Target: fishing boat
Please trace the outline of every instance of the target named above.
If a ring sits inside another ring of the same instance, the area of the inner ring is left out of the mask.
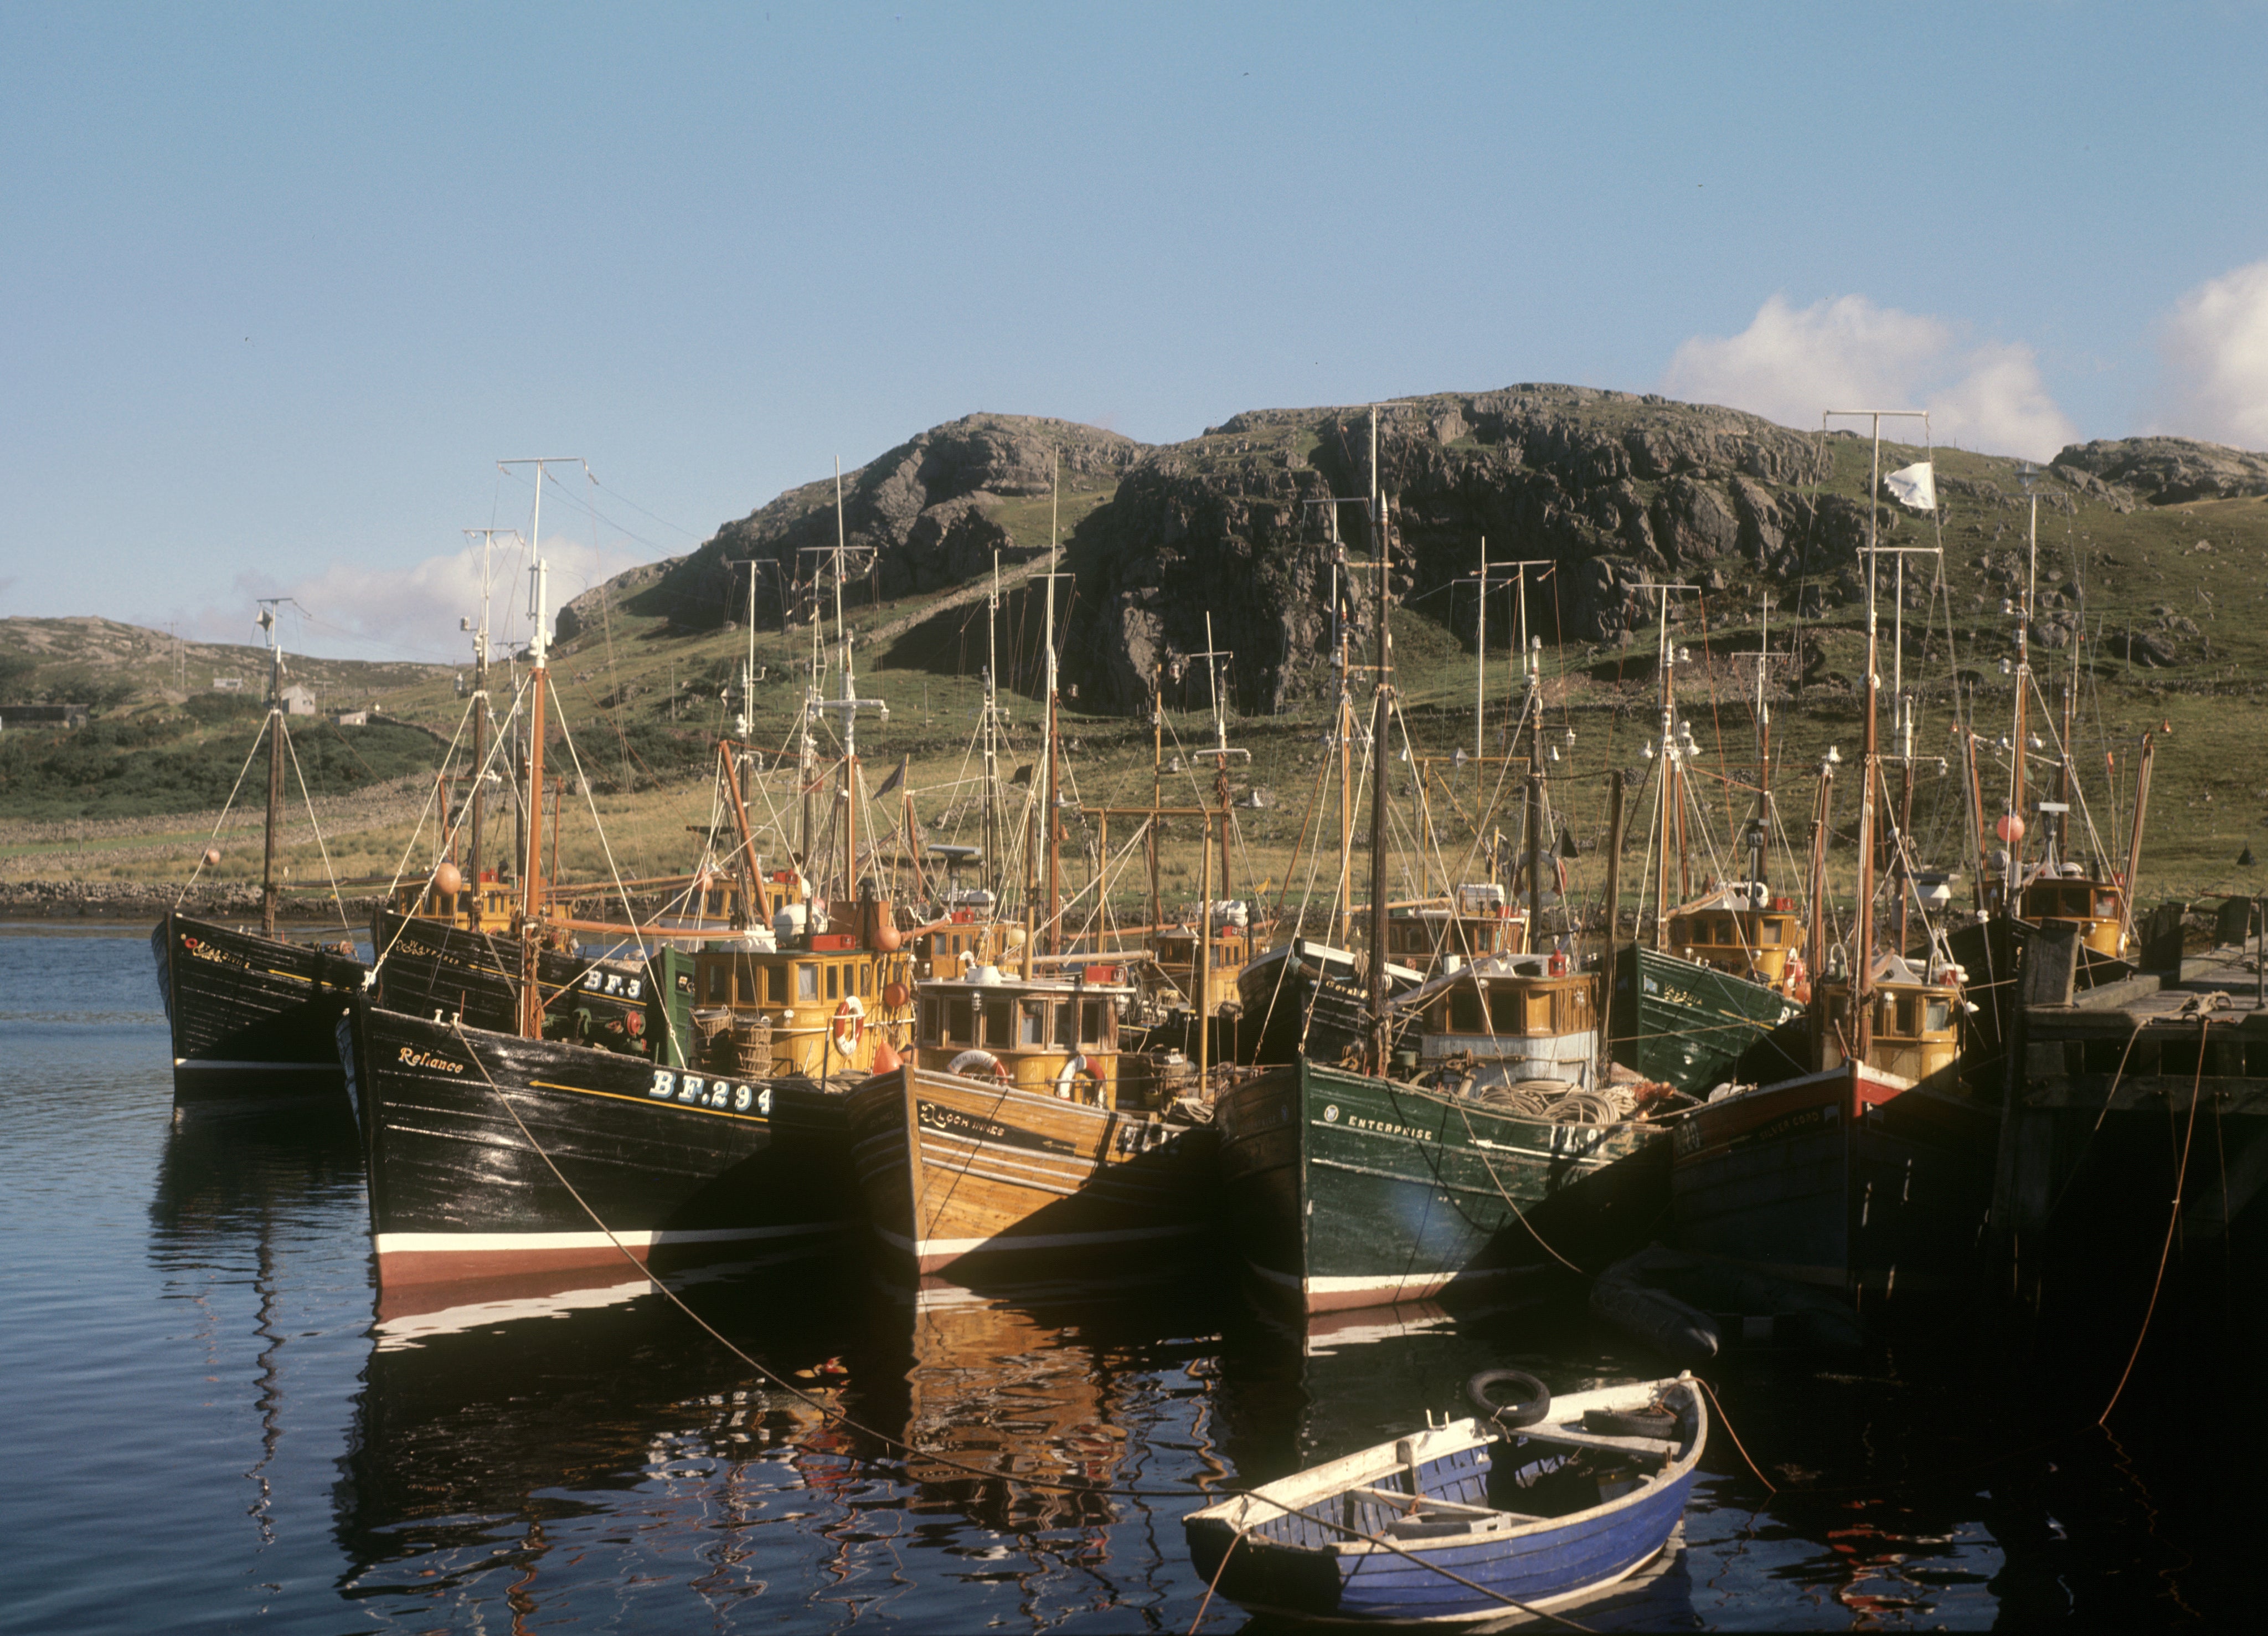
[[[1595,1078],[1598,975],[1559,950],[1460,962],[1445,955],[1441,973],[1397,999],[1388,993],[1385,767],[1373,757],[1369,991],[1361,1031],[1340,1067],[1314,1052],[1223,1090],[1216,1101],[1224,1188],[1240,1252],[1263,1287],[1309,1313],[1422,1300],[1442,1291],[1613,1259],[1642,1243],[1666,1210],[1667,1128],[1634,1116],[1636,1094],[1609,1095]],[[1532,666],[1525,710],[1528,925],[1539,924],[1545,805],[1538,678]],[[1392,704],[1381,618],[1373,739],[1385,742]]]
[[[1119,1051],[1119,1014],[1136,997],[1113,967],[1083,968],[1069,977],[1008,976],[988,966],[960,980],[921,984],[913,1047],[900,1065],[877,1072],[848,1096],[856,1169],[872,1223],[883,1243],[922,1273],[1034,1263],[1044,1256],[1188,1237],[1207,1227],[1213,1135],[1195,1097],[1197,1077],[1178,1058],[1157,1062]]]
[[[1708,1432],[1707,1409],[1689,1376],[1543,1398],[1498,1421],[1482,1389],[1473,1390],[1484,1415],[1427,1427],[1279,1479],[1184,1517],[1184,1533],[1197,1573],[1250,1612],[1322,1622],[1479,1624],[1573,1608],[1636,1576],[1670,1546],[1687,1505]]]
[[[258,621],[269,645],[270,668],[268,710],[262,726],[268,755],[260,930],[169,910],[153,929],[151,944],[161,999],[168,1021],[177,1107],[222,1101],[264,1101],[336,1095],[342,1087],[333,1034],[349,995],[360,986],[366,971],[350,939],[309,943],[279,936],[276,853],[286,757],[291,757],[283,695],[284,662],[272,606],[264,601]],[[218,851],[209,848],[200,866],[217,861]]]
[[[1878,822],[1888,807],[1878,737],[1877,616],[1870,534],[1864,724],[1855,922],[1849,947],[1814,984],[1808,1071],[1749,1086],[1727,1085],[1674,1120],[1673,1211],[1678,1247],[1839,1293],[1855,1303],[1952,1286],[1964,1277],[1982,1235],[2000,1115],[1962,1085],[1966,974],[1933,926],[1926,956],[1877,948]],[[1835,768],[1823,761],[1814,828],[1811,945],[1823,946],[1824,839]],[[1902,825],[1889,878],[1902,888],[1919,879]]]
[[[892,1029],[902,1035],[910,1021],[908,959],[887,905],[867,892],[850,930],[823,925],[800,903],[784,904],[767,936],[714,940],[692,954],[666,945],[587,964],[564,995],[550,991],[542,974],[546,924],[537,911],[541,810],[531,802],[519,867],[523,895],[504,947],[514,966],[512,1028],[479,1028],[453,1012],[417,1016],[357,996],[337,1043],[364,1136],[374,1246],[382,1287],[550,1271],[697,1246],[703,1253],[740,1253],[763,1241],[808,1240],[856,1220],[842,1093],[872,1069]],[[531,641],[529,786],[541,788],[548,677],[543,563],[534,567],[535,633]],[[856,859],[856,745],[847,729],[843,770],[850,823],[843,856]]]
[[[1660,585],[1660,736],[1646,751],[1653,764],[1655,806],[1650,844],[1653,869],[1645,894],[1656,906],[1650,944],[1641,937],[1622,950],[1615,969],[1609,1020],[1612,1054],[1644,1078],[1697,1096],[1725,1082],[1773,1032],[1801,1017],[1808,980],[1801,953],[1802,919],[1791,900],[1771,890],[1764,878],[1765,847],[1771,829],[1769,720],[1759,663],[1758,723],[1761,748],[1756,813],[1748,824],[1749,878],[1691,891],[1686,839],[1706,815],[1690,798],[1688,765],[1701,754],[1688,725],[1676,720],[1675,674],[1680,651],[1668,636],[1669,594],[1689,587]],[[1800,1064],[1771,1052],[1771,1066],[1792,1072]]]

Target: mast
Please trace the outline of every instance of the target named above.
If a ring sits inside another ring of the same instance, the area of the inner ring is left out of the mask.
[[[539,556],[531,566],[531,698],[526,835],[526,849],[522,869],[521,980],[519,989],[519,1034],[527,1038],[540,1037],[543,1006],[538,979],[539,941],[535,925],[541,897],[543,769],[548,684],[548,634],[545,608],[549,564]],[[535,486],[539,541],[541,468],[539,464]]]
[[[886,725],[888,712],[883,699],[857,697],[852,655],[852,641],[843,604],[843,585],[845,575],[846,543],[838,456],[836,475],[837,537],[834,556],[834,587],[838,630],[839,694],[824,706],[837,716],[844,750],[841,788],[844,810],[842,902],[854,904],[859,896],[857,876],[858,798],[856,721],[859,709],[876,709]]]
[[[1000,883],[997,859],[998,789],[998,772],[997,622],[1000,601],[998,550],[993,551],[991,587],[988,599],[987,637],[988,657],[985,673],[983,732],[984,881],[993,895],[993,910],[998,912]]]
[[[539,940],[535,926],[543,893],[542,871],[544,758],[548,696],[548,562],[541,556],[541,503],[547,464],[583,463],[579,457],[542,457],[498,461],[500,469],[520,464],[533,465],[534,472],[530,542],[535,556],[530,566],[530,679],[529,745],[521,840],[520,978],[519,995],[519,1029],[523,1037],[540,1038],[544,1006],[538,982]]]
[[[469,803],[469,876],[473,888],[468,913],[468,927],[476,932],[480,929],[482,902],[481,871],[484,851],[485,792],[490,719],[489,669],[491,644],[490,618],[492,582],[490,566],[494,538],[501,530],[468,528],[462,531],[467,536],[481,535],[482,562],[482,600],[479,623],[474,634],[475,683],[473,697],[474,727],[471,757],[475,775]]]
[[[1371,792],[1370,1019],[1372,1067],[1381,1077],[1388,1071],[1387,960],[1388,909],[1387,844],[1388,755],[1392,690],[1390,680],[1390,583],[1389,554],[1378,465],[1378,416],[1374,404],[1370,412],[1370,520],[1377,571],[1375,665],[1372,728],[1373,787]]]
[[[1152,723],[1153,731],[1152,798],[1152,810],[1145,827],[1146,855],[1150,886],[1148,925],[1153,938],[1161,925],[1161,896],[1160,870],[1159,828],[1163,821],[1157,816],[1157,809],[1162,805],[1162,689],[1163,667],[1161,660],[1153,671]]]
[[[1350,665],[1348,622],[1344,619],[1341,599],[1353,596],[1350,575],[1342,585],[1348,561],[1338,534],[1336,505],[1329,509],[1333,549],[1333,611],[1337,689],[1334,731],[1338,763],[1338,877],[1336,901],[1334,947],[1346,948],[1351,937],[1351,850],[1353,815],[1351,744],[1354,724]]]
[[[2029,520],[2028,528],[2028,567],[2023,597],[2019,610],[2016,639],[2015,689],[2011,748],[2013,767],[2009,832],[2005,837],[2011,851],[2005,890],[2007,912],[2018,913],[2025,823],[2023,815],[2026,792],[2027,712],[2030,673],[2029,663],[2029,629],[2032,614],[2036,556],[2036,492],[2029,493]]]
[[[258,623],[270,648],[270,672],[268,704],[269,763],[265,814],[262,888],[262,936],[273,940],[276,935],[277,889],[276,881],[276,855],[283,783],[282,777],[283,702],[281,696],[283,668],[274,606],[280,599],[261,599]]]
[[[1060,832],[1057,806],[1060,779],[1057,674],[1054,633],[1054,576],[1051,572],[1047,578],[1045,630],[1046,651],[1045,682],[1047,696],[1046,739],[1046,797],[1044,814],[1046,843],[1046,889],[1048,896],[1047,954],[1060,953]]]
[[[1878,615],[1876,596],[1880,475],[1880,417],[1875,422],[1869,489],[1869,511],[1866,676],[1861,777],[1860,828],[1852,983],[1854,1060],[1862,1065],[1867,1059],[1872,1042],[1870,1006],[1875,849],[1879,677],[1877,674]]]

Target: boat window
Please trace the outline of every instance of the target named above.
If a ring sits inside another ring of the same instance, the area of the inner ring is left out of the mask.
[[[1012,1002],[1005,998],[987,999],[983,1006],[984,1043],[1004,1047],[1014,1043],[1012,1024]]]
[[[710,963],[707,969],[706,999],[711,1003],[722,1003],[728,997],[728,967],[721,961]]]
[[[1476,1034],[1484,1031],[1479,995],[1469,989],[1460,989],[1452,992],[1450,1003],[1450,1032]]]
[[[819,998],[818,968],[811,964],[799,962],[796,966],[796,997],[799,1001],[815,1000]]]
[[[1520,992],[1515,990],[1492,991],[1491,998],[1491,1021],[1494,1031],[1500,1033],[1520,1033],[1522,1028],[1522,1010]]]
[[[1948,998],[1931,997],[1926,1004],[1926,1028],[1932,1032],[1941,1032],[1951,1026],[1951,1003]]]
[[[1089,999],[1080,1003],[1082,1015],[1081,1040],[1083,1043],[1101,1044],[1106,1040],[1104,1018],[1107,1008],[1101,1000]]]
[[[2061,895],[2063,902],[2063,913],[2073,917],[2087,917],[2090,912],[2092,895],[2088,888],[2082,886],[2065,888]]]
[[[2105,918],[2116,918],[2121,914],[2118,895],[2114,889],[2098,888],[2094,893],[2094,913],[2096,917]]]
[[[826,998],[831,999],[839,998],[838,992],[840,971],[838,967],[830,962],[825,967],[826,979]]]
[[[1541,1034],[1551,1032],[1551,994],[1547,991],[1528,996],[1526,1032]]]
[[[1919,998],[1907,993],[1898,997],[1897,1015],[1899,1034],[1905,1036],[1913,1036],[1919,1032],[1918,1025],[1919,1008]]]
[[[770,1003],[783,1005],[787,1004],[789,982],[787,967],[780,965],[770,965],[759,969],[762,971],[763,996]],[[755,998],[752,984],[750,999]]]
[[[1067,1000],[1056,1005],[1055,1043],[1057,1047],[1068,1050],[1075,1048],[1077,1042],[1075,1036],[1077,1018],[1075,1004]]]
[[[1035,1048],[1047,1043],[1047,1002],[1037,999],[1027,999],[1021,1003],[1017,1044]]]
[[[933,1043],[937,1040],[939,1018],[939,1002],[933,999],[924,999],[920,1007],[920,1033],[924,1043]]]
[[[871,999],[873,994],[873,969],[871,962],[861,962],[858,970],[858,992],[862,997]]]
[[[1781,941],[1783,927],[1780,922],[1767,919],[1759,922],[1756,929],[1756,941],[1760,946],[1778,946]]]
[[[961,1044],[973,1044],[975,1041],[974,1018],[972,1003],[968,998],[954,997],[946,1001],[945,1021],[945,1038],[951,1043]]]

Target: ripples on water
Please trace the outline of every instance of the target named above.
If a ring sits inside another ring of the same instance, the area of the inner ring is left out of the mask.
[[[1188,1629],[1204,1594],[1182,1554],[1178,1519],[1194,1497],[1077,1494],[1033,1483],[1153,1490],[1267,1478],[1405,1430],[1482,1366],[1524,1364],[1561,1389],[1660,1372],[1560,1303],[1452,1316],[1429,1308],[1348,1315],[1302,1332],[1263,1315],[1239,1289],[1181,1268],[1114,1291],[913,1292],[880,1280],[856,1256],[688,1274],[678,1286],[709,1321],[811,1400],[769,1388],[630,1275],[582,1289],[489,1290],[447,1310],[377,1310],[355,1133],[343,1114],[171,1120],[166,1042],[143,940],[0,932],[0,1630],[284,1630]],[[2239,1396],[2200,1434],[2167,1370],[2142,1390],[2121,1442],[2084,1430],[2052,1360],[2030,1380],[1981,1394],[1972,1362],[1943,1345],[1892,1351],[1824,1372],[1787,1358],[1721,1372],[1725,1407],[1783,1492],[1768,1498],[1726,1437],[1714,1441],[1677,1564],[1621,1606],[1577,1617],[1616,1628],[1934,1628],[2233,1617],[2263,1511],[2240,1475],[2255,1466],[2259,1418]],[[927,1450],[907,1461],[846,1419]],[[1243,1616],[1216,1601],[1204,1625],[1233,1630]]]

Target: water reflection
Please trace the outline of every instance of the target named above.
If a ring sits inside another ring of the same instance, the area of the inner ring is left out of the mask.
[[[244,1435],[230,1456],[247,1502],[230,1515],[276,1581],[313,1566],[291,1507],[324,1508],[328,1610],[422,1626],[572,1621],[657,1627],[768,1623],[1187,1630],[1202,1599],[1178,1528],[1199,1486],[1261,1481],[1396,1434],[1433,1412],[1463,1413],[1462,1382],[1480,1367],[1528,1367],[1562,1392],[1661,1370],[1565,1301],[1479,1308],[1429,1303],[1289,1323],[1229,1283],[1174,1264],[1108,1287],[891,1286],[860,1256],[678,1271],[668,1276],[700,1315],[797,1389],[768,1383],[632,1274],[463,1290],[373,1310],[353,1130],[315,1115],[289,1124],[215,1115],[184,1119],[162,1139],[148,1211],[147,1263],[209,1314],[195,1345],[233,1348]],[[1761,1352],[1712,1374],[1730,1422],[1779,1493],[1767,1495],[1728,1435],[1713,1442],[1681,1552],[1580,1618],[1594,1629],[1980,1627],[1997,1623],[2205,1621],[2237,1610],[2260,1505],[2227,1497],[2263,1435],[2238,1406],[2214,1420],[2179,1367],[2139,1373],[2110,1438],[2088,1429],[2106,1392],[2057,1358],[2010,1371],[1959,1337],[1888,1348],[1823,1373],[1801,1354]],[[1204,1628],[1236,1629],[1243,1616],[1215,1603]]]

